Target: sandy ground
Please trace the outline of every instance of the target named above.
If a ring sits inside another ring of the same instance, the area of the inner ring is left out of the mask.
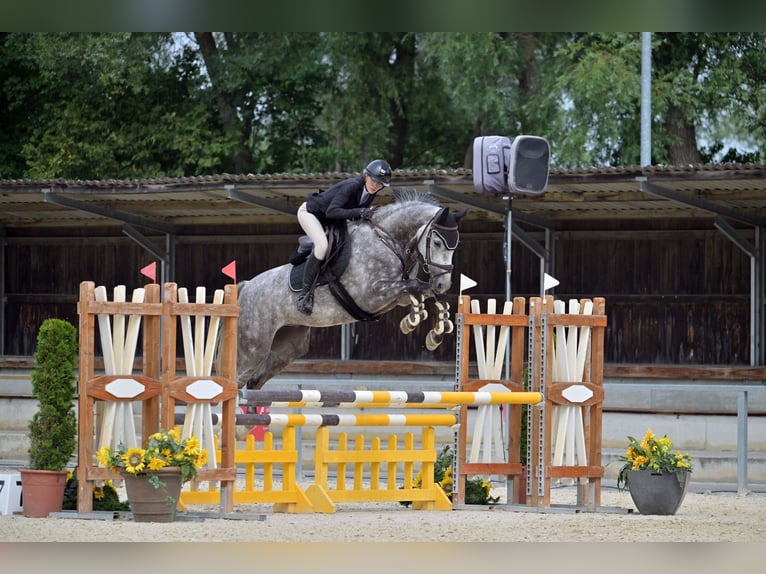
[[[26,518],[19,514],[0,517],[0,541],[7,542],[288,542],[639,542],[766,542],[766,493],[737,494],[735,488],[714,492],[693,483],[676,516],[642,516],[636,511],[628,492],[609,486],[602,487],[602,503],[598,512],[574,512],[576,489],[569,485],[552,489],[552,509],[542,512],[519,511],[501,504],[495,507],[464,507],[451,511],[417,511],[395,503],[337,504],[336,514],[274,514],[270,505],[237,505],[232,515],[221,518],[217,506],[193,506],[174,523],[135,523],[128,513],[111,519],[46,518]],[[505,488],[501,485],[492,493],[505,495]]]
[[[552,489],[552,509],[545,512],[517,511],[501,505],[448,511],[418,511],[395,504],[337,504],[336,514],[278,514],[267,505],[237,505],[232,516],[213,518],[219,507],[192,506],[190,513],[171,523],[135,523],[128,514],[106,520],[67,518],[26,518],[21,515],[0,516],[0,573],[23,574],[30,572],[134,574],[144,572],[178,572],[184,574],[222,574],[250,572],[398,574],[402,573],[475,574],[489,572],[536,572],[570,574],[681,574],[713,574],[763,571],[763,543],[766,539],[766,494],[762,491],[739,495],[733,485],[714,491],[693,484],[681,507],[675,516],[642,516],[636,512],[629,493],[603,487],[601,512],[574,512],[576,489],[569,486]],[[504,484],[492,495],[504,495]]]

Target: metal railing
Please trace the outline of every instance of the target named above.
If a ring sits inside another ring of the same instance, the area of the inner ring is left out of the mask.
[[[688,383],[678,382],[680,383],[604,383],[605,395],[610,388],[617,390],[628,390],[677,391],[694,393],[707,392],[730,393],[737,393],[737,492],[744,495],[748,490],[748,479],[747,475],[748,457],[748,393],[756,391],[766,391],[766,384],[762,383],[738,384],[710,384]]]

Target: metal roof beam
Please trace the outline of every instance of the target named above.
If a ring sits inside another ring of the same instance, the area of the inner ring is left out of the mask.
[[[123,233],[164,263],[168,263],[169,257],[166,251],[159,248],[151,241],[128,224],[123,225]]]
[[[640,187],[641,191],[658,197],[714,213],[748,224],[758,227],[766,227],[766,219],[764,218],[741,212],[718,204],[702,198],[692,197],[661,187],[651,183],[645,178],[637,178],[640,182]]]
[[[757,257],[756,247],[751,244],[735,229],[727,222],[717,215],[714,220],[714,226],[717,228],[746,254],[750,257]]]
[[[457,192],[435,185],[434,180],[425,180],[424,182],[428,187],[428,192],[436,196],[442,197],[466,206],[505,216],[506,214],[506,208],[500,206],[496,203],[491,201],[484,196],[468,195]],[[543,228],[555,228],[555,223],[554,221],[536,217],[514,211],[513,217],[521,222],[537,226]]]
[[[512,230],[513,234],[521,243],[538,256],[541,260],[547,261],[549,256],[547,249],[534,239],[522,228],[513,223],[512,224]],[[515,211],[512,217],[516,218],[517,216]]]
[[[160,260],[161,265],[160,276],[161,277],[160,284],[164,284],[167,281],[173,281],[175,276],[175,260],[174,256],[175,246],[175,236],[172,234],[166,234],[165,238],[166,246],[165,250],[160,249],[151,241],[128,224],[123,225],[123,233]]]
[[[175,226],[168,224],[152,221],[143,217],[111,209],[103,208],[57,194],[48,189],[43,189],[44,202],[51,203],[73,209],[132,224],[165,233],[175,233]]]
[[[227,192],[230,199],[262,207],[276,212],[282,214],[296,215],[297,209],[289,203],[285,202],[275,201],[263,198],[237,190],[235,185],[226,185]]]

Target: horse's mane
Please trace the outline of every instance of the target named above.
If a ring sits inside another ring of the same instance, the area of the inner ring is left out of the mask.
[[[431,195],[412,188],[403,188],[393,188],[392,193],[396,203],[417,202],[422,202],[441,207],[441,204]]]

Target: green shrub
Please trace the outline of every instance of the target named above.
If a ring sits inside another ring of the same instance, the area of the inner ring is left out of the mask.
[[[38,400],[38,409],[29,424],[29,436],[30,440],[29,455],[30,468],[37,470],[63,470],[76,450],[77,444],[77,421],[74,409],[77,376],[75,371],[78,355],[78,340],[76,328],[68,322],[60,319],[48,319],[43,322],[37,337],[37,348],[34,356],[35,366],[31,375],[34,398]]]

